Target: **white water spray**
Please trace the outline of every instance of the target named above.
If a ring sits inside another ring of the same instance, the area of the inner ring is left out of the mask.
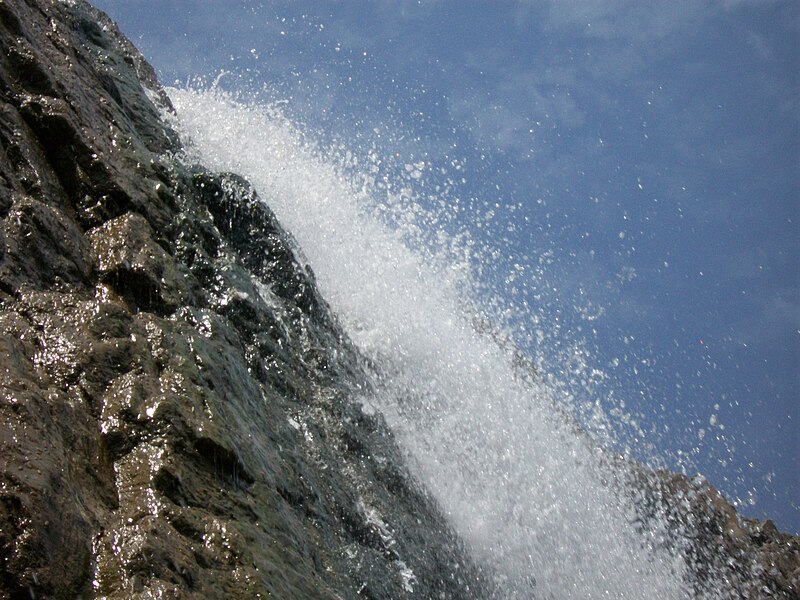
[[[556,390],[542,377],[522,377],[506,345],[497,342],[497,336],[477,331],[466,308],[479,303],[468,295],[472,286],[468,245],[450,241],[446,260],[407,244],[415,238],[414,201],[375,182],[374,163],[359,169],[328,157],[305,140],[299,131],[275,109],[235,103],[218,92],[174,90],[169,91],[178,113],[181,131],[199,160],[211,169],[237,172],[248,178],[285,226],[296,237],[326,297],[356,345],[380,364],[385,376],[375,387],[381,391],[363,402],[383,414],[396,433],[416,475],[430,489],[479,560],[493,567],[503,591],[511,598],[684,598],[691,595],[684,581],[686,566],[682,555],[664,550],[665,525],[655,519],[644,532],[636,528],[633,500],[614,483],[620,476],[603,460],[600,444],[581,434],[557,406]],[[376,205],[391,213],[392,228],[375,212]],[[413,177],[425,176],[412,164]],[[461,247],[464,259],[455,261]]]

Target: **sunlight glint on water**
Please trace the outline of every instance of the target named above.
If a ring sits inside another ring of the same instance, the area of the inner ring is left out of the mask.
[[[365,354],[376,359],[386,375],[376,387],[381,391],[363,402],[386,415],[419,478],[430,488],[478,559],[494,567],[509,597],[574,598],[684,598],[690,595],[682,583],[685,567],[683,559],[655,549],[664,533],[657,522],[646,534],[635,531],[633,504],[601,483],[614,479],[588,441],[558,409],[551,390],[516,374],[509,353],[489,335],[476,332],[464,307],[476,304],[463,296],[470,287],[468,264],[446,264],[404,244],[414,232],[389,230],[371,211],[378,201],[392,206],[392,197],[370,185],[368,177],[345,176],[342,165],[309,145],[294,126],[273,109],[235,104],[217,92],[174,90],[169,90],[179,116],[181,130],[197,159],[212,169],[245,175],[295,238],[314,271],[322,291],[350,335]]]

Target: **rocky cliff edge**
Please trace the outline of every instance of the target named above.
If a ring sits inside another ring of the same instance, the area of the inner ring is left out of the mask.
[[[488,595],[486,586],[431,499],[413,483],[381,418],[365,414],[352,400],[363,380],[358,359],[316,288],[311,271],[297,260],[293,242],[245,180],[181,163],[178,138],[158,116],[171,107],[150,66],[105,15],[80,0],[0,0],[0,443],[0,597],[7,598],[470,598]]]

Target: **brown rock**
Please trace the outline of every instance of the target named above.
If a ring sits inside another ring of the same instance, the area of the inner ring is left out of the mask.
[[[364,416],[350,400],[351,386],[365,383],[359,360],[318,291],[309,268],[296,262],[291,239],[244,179],[187,166],[164,153],[178,148],[177,138],[158,116],[171,107],[148,64],[104,15],[80,0],[0,0],[0,313],[0,597],[19,598],[230,598],[354,598],[371,590],[372,598],[404,598],[401,564],[415,571],[417,592],[426,597],[481,597],[489,589],[429,497],[414,485],[381,418]],[[367,501],[394,528],[395,542],[390,548],[371,532],[367,517],[355,508]]]

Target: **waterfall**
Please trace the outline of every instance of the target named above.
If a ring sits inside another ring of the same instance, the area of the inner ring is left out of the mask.
[[[564,388],[557,383],[570,376],[567,365],[526,361],[486,299],[479,297],[480,282],[474,271],[482,256],[475,239],[448,231],[446,214],[458,202],[443,188],[434,199],[417,197],[407,180],[424,181],[427,176],[425,163],[409,163],[405,178],[394,181],[380,169],[380,155],[357,156],[344,151],[330,152],[273,106],[237,102],[218,91],[172,89],[168,91],[177,110],[179,131],[188,143],[190,157],[216,170],[237,172],[248,178],[285,226],[294,235],[325,296],[356,346],[377,366],[374,386],[360,399],[365,409],[382,413],[397,436],[415,475],[432,493],[478,560],[491,567],[504,594],[510,598],[684,598],[690,595],[686,559],[678,545],[667,545],[667,523],[655,517],[644,526],[637,517],[635,491],[625,486],[626,473],[618,461],[608,459],[614,438],[607,427],[591,435],[562,409]],[[531,315],[518,315],[516,321],[538,321],[533,306]],[[521,277],[532,277],[521,264]],[[606,420],[598,407],[597,422]]]

